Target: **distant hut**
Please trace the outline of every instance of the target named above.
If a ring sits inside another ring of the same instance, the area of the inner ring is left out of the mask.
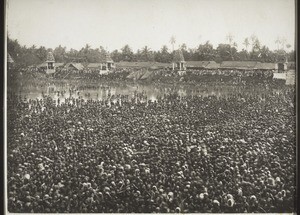
[[[186,63],[186,67],[189,69],[202,69],[206,68],[206,66],[211,62],[209,61],[187,61]]]
[[[52,52],[48,52],[46,63],[47,65],[46,73],[49,74],[53,74],[55,71],[55,60],[53,55]]]
[[[71,62],[73,63],[68,63],[63,67],[69,71],[79,72],[84,70],[84,66],[80,63],[75,63]]]
[[[276,67],[276,63],[272,63],[262,62],[264,63],[260,62],[257,62],[254,69],[258,70],[267,71],[275,71]]]
[[[176,69],[178,69],[180,71],[185,71],[186,69],[185,61],[183,55],[182,51],[180,50],[176,50],[174,54],[173,63],[173,70],[175,69],[175,65],[176,65]]]
[[[234,70],[243,70],[243,71],[247,70],[251,70],[255,69],[255,67],[257,63],[256,61],[223,61],[220,66],[221,69]]]

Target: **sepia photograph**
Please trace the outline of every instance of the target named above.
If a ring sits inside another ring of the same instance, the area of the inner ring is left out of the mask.
[[[248,213],[296,214],[296,161],[296,70],[297,39],[296,34],[297,0],[28,0],[5,0],[5,34],[4,147],[4,197],[6,214],[35,214],[165,213],[179,214],[190,213]]]

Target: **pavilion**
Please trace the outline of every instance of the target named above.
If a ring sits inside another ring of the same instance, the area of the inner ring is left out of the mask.
[[[185,71],[186,69],[185,61],[183,55],[182,51],[179,49],[180,50],[176,50],[174,54],[173,63],[173,70],[175,70],[175,66],[176,64],[176,69],[180,71]]]
[[[55,71],[55,60],[52,52],[48,52],[47,58],[46,61],[47,66],[46,71],[47,74],[53,74]]]

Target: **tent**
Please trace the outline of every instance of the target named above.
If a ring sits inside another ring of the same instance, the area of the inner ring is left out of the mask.
[[[71,68],[72,69],[76,69],[74,70],[80,71],[84,69],[84,66],[80,63],[69,63],[65,65],[65,68],[70,69]]]

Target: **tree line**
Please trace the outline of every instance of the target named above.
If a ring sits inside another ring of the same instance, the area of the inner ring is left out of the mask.
[[[285,43],[285,39],[278,39],[274,42],[277,44],[277,49],[273,51],[266,46],[261,44],[258,38],[252,35],[251,37],[245,39],[243,44],[244,48],[240,51],[237,50],[237,44],[233,41],[233,37],[230,35],[226,35],[227,42],[219,44],[215,49],[209,41],[198,45],[196,48],[188,48],[186,44],[182,44],[178,47],[181,50],[186,61],[214,61],[218,62],[227,61],[251,61],[272,62],[276,62],[285,55],[289,61],[295,61],[295,50],[287,51],[291,46]],[[54,49],[44,47],[44,46],[37,47],[34,45],[30,47],[22,46],[17,39],[12,39],[8,38],[7,50],[17,64],[21,66],[25,66],[36,65],[45,62],[48,52],[52,52],[56,61],[65,63],[68,62],[95,63],[99,63],[105,60],[108,51],[101,46],[98,48],[93,49],[89,44],[87,44],[79,50],[73,49],[67,50],[67,48],[60,45]],[[134,52],[130,46],[126,45],[119,50],[115,50],[109,53],[111,57],[115,62],[126,61],[153,61],[165,63],[172,62],[176,40],[174,36],[172,36],[170,42],[173,48],[170,50],[167,45],[163,45],[161,49],[157,51],[153,50],[146,46]]]

